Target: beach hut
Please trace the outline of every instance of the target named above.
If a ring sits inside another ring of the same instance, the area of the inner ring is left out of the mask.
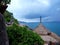
[[[55,45],[56,42],[57,44],[60,40],[60,37],[55,34],[56,33],[51,32],[43,25],[41,21],[41,16],[40,18],[40,24],[32,31],[34,32],[41,36],[42,40],[43,39],[45,43],[44,45]]]

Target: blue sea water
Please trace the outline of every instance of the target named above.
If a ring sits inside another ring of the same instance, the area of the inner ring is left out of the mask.
[[[60,36],[60,22],[52,22],[48,23],[43,23],[43,24],[46,28]]]
[[[55,33],[60,36],[60,22],[43,22],[42,24],[49,30]],[[24,22],[23,24],[26,24],[29,28],[34,29],[39,25],[39,22],[32,22],[28,23]]]

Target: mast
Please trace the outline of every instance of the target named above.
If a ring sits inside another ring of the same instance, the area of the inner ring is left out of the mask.
[[[42,17],[40,15],[40,23],[42,23]]]

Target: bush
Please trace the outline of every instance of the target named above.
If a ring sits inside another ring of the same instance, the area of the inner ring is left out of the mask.
[[[10,22],[11,19],[12,21],[13,15],[13,14],[8,11],[5,11],[4,16],[6,22]]]
[[[9,39],[9,44],[12,45],[34,45],[38,44],[39,45],[43,45],[44,43],[44,42],[38,34],[34,33],[32,32],[34,31],[29,30],[25,27],[21,27],[15,24],[14,24],[11,26],[7,27],[7,31]]]

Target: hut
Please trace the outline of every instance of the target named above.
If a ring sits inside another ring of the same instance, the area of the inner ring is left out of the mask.
[[[48,30],[41,22],[41,17],[40,20],[40,24],[32,31],[40,35],[43,40],[44,40],[45,44],[43,45],[56,45],[54,44],[60,42],[60,37],[58,36],[54,33]]]

